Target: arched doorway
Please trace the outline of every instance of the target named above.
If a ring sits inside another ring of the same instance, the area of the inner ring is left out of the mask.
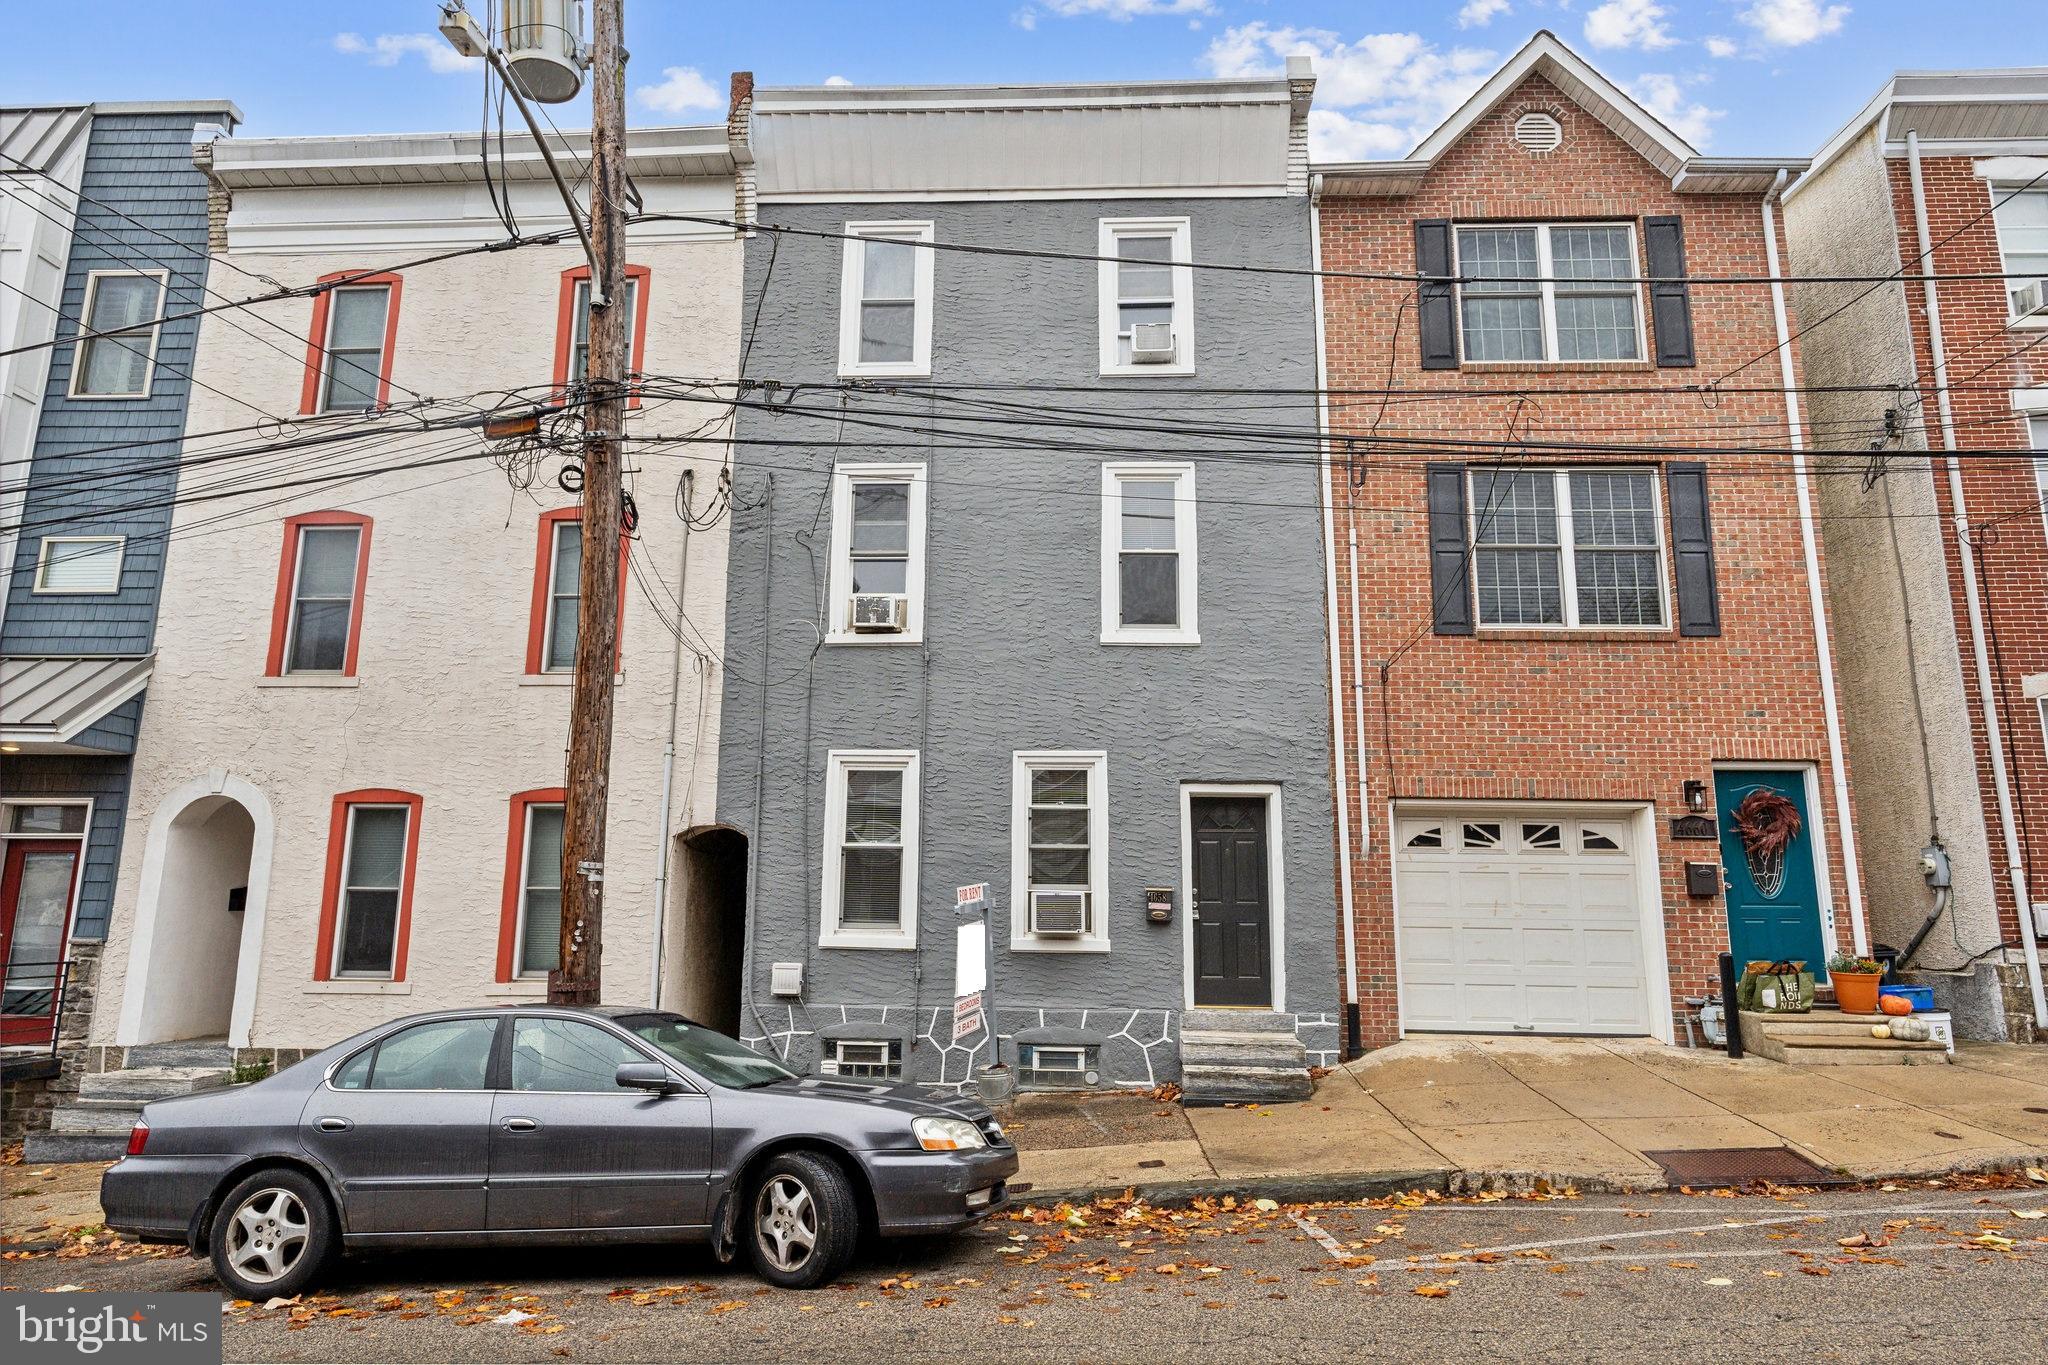
[[[191,1039],[223,1038],[235,1048],[248,1045],[270,857],[271,827],[269,804],[251,784],[218,771],[174,791],[157,810],[146,845],[117,1042],[125,1046]]]
[[[715,1030],[736,1036],[739,1030],[745,915],[747,839],[731,826],[701,826],[676,836],[674,865],[677,872],[670,910],[671,931],[665,938],[661,1003]]]

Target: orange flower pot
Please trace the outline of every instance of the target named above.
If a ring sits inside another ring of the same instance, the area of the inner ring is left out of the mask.
[[[1832,972],[1830,976],[1839,1008],[1846,1014],[1875,1014],[1879,1012],[1879,996],[1882,973],[1862,973]]]

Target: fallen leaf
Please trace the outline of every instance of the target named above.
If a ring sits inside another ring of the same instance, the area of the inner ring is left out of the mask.
[[[494,1324],[507,1325],[516,1325],[534,1319],[537,1315],[514,1308],[508,1310],[504,1313],[491,1319]]]
[[[1696,1269],[1701,1268],[1695,1263],[1683,1261],[1673,1260],[1667,1262],[1668,1268],[1679,1269]]]
[[[1417,1285],[1411,1292],[1415,1295],[1430,1298],[1440,1298],[1449,1296],[1451,1291],[1447,1288],[1436,1284]]]
[[[1261,1212],[1273,1212],[1279,1210],[1279,1205],[1276,1201],[1269,1198],[1257,1198],[1252,1203],[1252,1207]]]
[[[1715,1278],[1710,1278],[1704,1281],[1704,1285],[1715,1287],[1728,1287],[1732,1286],[1732,1280],[1727,1278],[1717,1277]]]
[[[2038,1220],[2048,1216],[2048,1212],[2041,1209],[2029,1209],[2025,1210],[2013,1209],[2009,1211],[2011,1216],[2024,1220]]]

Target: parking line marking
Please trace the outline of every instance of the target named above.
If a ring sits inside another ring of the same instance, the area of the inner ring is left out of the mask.
[[[1297,1213],[1290,1213],[1291,1220],[1320,1245],[1332,1258],[1340,1260],[1350,1259],[1351,1255],[1335,1237],[1312,1220]]]

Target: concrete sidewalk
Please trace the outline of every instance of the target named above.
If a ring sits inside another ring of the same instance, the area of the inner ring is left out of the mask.
[[[1301,1199],[1355,1197],[1401,1189],[1528,1189],[1540,1180],[1593,1192],[1660,1188],[1666,1181],[1647,1150],[1786,1146],[1828,1168],[1871,1179],[2048,1162],[2048,1048],[1965,1044],[1951,1066],[1796,1066],[1631,1040],[1437,1037],[1409,1039],[1327,1074],[1304,1104],[1186,1110],[1140,1097],[1025,1096],[1013,1118],[1030,1199],[1137,1188],[1155,1198],[1183,1197],[1206,1189]]]

